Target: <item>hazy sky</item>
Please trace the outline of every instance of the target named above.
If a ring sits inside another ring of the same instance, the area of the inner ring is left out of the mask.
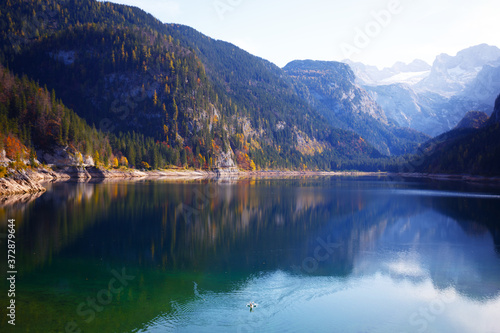
[[[340,61],[346,58],[381,67],[390,66],[397,61],[409,62],[417,58],[432,63],[436,55],[444,52],[454,56],[459,50],[482,43],[486,43],[500,47],[500,0],[329,0],[289,0],[285,1],[263,0],[116,0],[116,2],[140,7],[165,23],[178,23],[188,25],[213,38],[231,42],[253,54],[271,61],[281,67],[296,59],[333,60]]]

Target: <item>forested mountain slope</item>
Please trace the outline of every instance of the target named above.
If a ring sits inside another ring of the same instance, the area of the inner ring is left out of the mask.
[[[500,176],[500,95],[496,100],[494,112],[486,124],[479,128],[458,128],[441,135],[427,143],[424,147],[424,155],[419,159],[423,162],[418,164],[416,171],[432,173],[466,174],[481,175]]]
[[[230,44],[213,40],[189,28],[175,25],[165,25],[139,9],[125,6],[88,0],[54,1],[31,1],[9,0],[0,4],[1,50],[0,59],[19,75],[26,74],[51,90],[79,115],[104,132],[114,133],[122,141],[112,148],[114,154],[128,156],[131,165],[138,166],[142,161],[142,156],[155,156],[154,168],[175,164],[196,167],[224,167],[233,165],[233,158],[242,168],[252,168],[254,164],[261,168],[340,168],[343,162],[365,164],[372,158],[381,155],[358,135],[331,127],[318,112],[297,95],[288,79],[279,68]],[[134,147],[136,135],[141,135],[158,148]]]

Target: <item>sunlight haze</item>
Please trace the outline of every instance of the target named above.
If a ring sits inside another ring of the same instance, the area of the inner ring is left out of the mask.
[[[380,0],[330,1],[313,0],[308,2],[293,0],[285,2],[275,1],[215,0],[211,1],[191,0],[180,1],[166,0],[120,0],[119,3],[140,7],[165,23],[177,23],[190,26],[213,38],[230,42],[253,54],[269,60],[281,67],[296,59],[332,60],[341,61],[347,58],[380,67],[390,66],[397,61],[409,62],[418,58],[431,64],[437,54],[446,53],[453,55],[465,48],[483,43],[500,46],[499,24],[496,15],[490,14],[500,12],[500,3],[492,0],[464,1],[445,0],[441,1]],[[394,14],[389,11],[390,6],[397,8]]]

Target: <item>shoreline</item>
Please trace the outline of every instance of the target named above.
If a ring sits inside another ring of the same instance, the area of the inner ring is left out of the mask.
[[[147,179],[157,179],[190,180],[219,178],[236,179],[263,178],[278,178],[324,176],[353,177],[365,177],[372,176],[404,179],[405,178],[412,178],[463,182],[479,184],[500,185],[500,177],[492,177],[468,175],[434,174],[410,173],[366,172],[350,171],[297,171],[277,170],[241,171],[235,168],[229,169],[219,169],[211,171],[182,169],[175,169],[144,171],[135,169],[119,170],[110,170],[93,167],[66,167],[55,170],[40,168],[34,170],[17,170],[10,176],[6,178],[0,178],[0,196],[5,197],[15,195],[42,193],[46,191],[44,183],[71,181],[79,181],[83,182],[92,181]]]
[[[494,176],[489,176],[469,175],[437,174],[408,173],[399,173],[397,174],[392,174],[397,177],[404,178],[411,178],[428,179],[444,181],[453,181],[470,183],[491,185],[500,186],[500,177]]]
[[[234,170],[226,171],[213,171],[193,170],[173,169],[165,170],[143,171],[135,169],[119,170],[109,170],[92,167],[72,167],[59,168],[55,170],[40,168],[36,169],[16,170],[8,177],[0,178],[0,197],[6,197],[15,195],[32,194],[41,193],[47,191],[43,184],[50,183],[72,181],[83,182],[113,180],[150,179],[205,179],[232,176],[239,174]]]

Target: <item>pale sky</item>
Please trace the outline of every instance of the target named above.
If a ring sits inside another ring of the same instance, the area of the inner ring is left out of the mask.
[[[285,1],[265,0],[116,0],[115,2],[140,7],[165,23],[178,23],[190,26],[210,37],[230,42],[281,67],[296,59],[332,60],[339,61],[347,58],[380,67],[392,66],[396,61],[410,62],[417,58],[432,63],[438,54],[445,53],[452,55],[465,48],[484,43],[500,47],[500,0],[329,0],[289,0]]]

